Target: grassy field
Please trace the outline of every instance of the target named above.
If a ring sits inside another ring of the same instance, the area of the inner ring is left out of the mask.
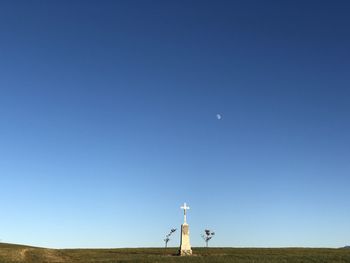
[[[30,263],[54,263],[90,263],[94,262],[103,263],[126,262],[209,262],[213,263],[220,262],[255,263],[331,263],[350,262],[350,249],[322,249],[300,248],[276,248],[272,249],[252,248],[193,248],[194,255],[191,257],[182,257],[176,256],[177,248],[146,248],[114,249],[49,249],[7,244],[0,244],[0,263],[13,263],[17,262]]]

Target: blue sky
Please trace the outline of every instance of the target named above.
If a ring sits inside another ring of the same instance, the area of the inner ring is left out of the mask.
[[[186,201],[191,207],[188,216],[192,246],[204,246],[200,236],[205,227],[217,232],[211,246],[244,246],[271,247],[288,246],[339,247],[350,243],[349,213],[350,155],[350,78],[350,4],[345,1],[133,1],[0,1],[0,194],[1,212],[0,237],[1,241],[49,247],[136,247],[163,246],[162,240],[171,228],[179,228],[183,220],[180,205]],[[177,247],[179,239],[177,233],[168,245]],[[217,112],[224,116],[220,121],[216,117]]]

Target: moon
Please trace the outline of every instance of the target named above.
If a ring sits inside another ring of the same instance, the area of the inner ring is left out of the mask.
[[[218,113],[217,115],[216,113],[216,117],[219,121],[220,120],[222,119],[222,115]]]

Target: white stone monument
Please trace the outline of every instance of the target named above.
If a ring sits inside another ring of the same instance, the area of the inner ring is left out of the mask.
[[[191,208],[187,206],[185,202],[184,205],[180,208],[184,210],[184,222],[181,226],[181,233],[180,246],[179,255],[181,256],[192,255],[192,251],[190,243],[189,232],[189,226],[186,221],[186,210],[190,209]]]

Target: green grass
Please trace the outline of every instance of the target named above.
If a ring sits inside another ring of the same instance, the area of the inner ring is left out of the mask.
[[[141,248],[119,249],[64,249],[58,250],[6,244],[0,244],[0,263],[45,263],[90,263],[94,262],[103,263],[140,262],[151,263],[162,262],[176,262],[180,263],[185,262],[209,262],[213,263],[220,262],[253,263],[335,263],[350,262],[350,250],[346,249],[323,249],[301,248],[275,248],[271,249],[267,248],[193,248],[194,255],[190,257],[182,257],[176,256],[177,248]]]

